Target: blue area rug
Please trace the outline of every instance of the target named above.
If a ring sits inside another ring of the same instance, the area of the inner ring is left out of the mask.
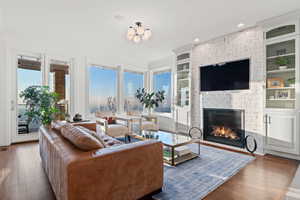
[[[200,157],[181,164],[175,167],[167,166],[164,167],[164,183],[163,192],[162,192],[152,197],[155,199],[160,200],[198,200],[203,198],[238,172],[250,162],[256,158],[247,155],[224,150],[212,147],[201,145],[201,153]],[[189,147],[195,152],[197,152],[198,145],[194,144]]]
[[[161,200],[197,200],[202,199],[237,173],[249,163],[255,159],[254,157],[243,154],[220,149],[208,146],[201,145],[200,157],[194,159],[181,164],[174,167],[166,165],[164,167],[164,186],[162,192],[153,196],[154,199]],[[188,146],[196,153],[198,152],[198,145],[192,144]],[[131,142],[138,142],[139,140],[131,137]],[[125,138],[116,138],[121,141],[125,143]]]

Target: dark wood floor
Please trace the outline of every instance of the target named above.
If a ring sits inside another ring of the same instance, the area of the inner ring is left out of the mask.
[[[207,196],[205,200],[259,200],[277,200],[282,199],[288,187],[292,180],[298,165],[298,162],[268,155],[269,156],[258,156],[256,160],[249,164],[236,175],[224,184]],[[55,198],[49,184],[46,176],[41,166],[38,151],[38,143],[26,143],[22,144],[13,145],[5,151],[0,151],[0,200],[55,200]]]

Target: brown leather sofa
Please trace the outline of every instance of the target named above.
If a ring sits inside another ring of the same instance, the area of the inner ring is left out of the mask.
[[[82,151],[76,147],[67,140],[61,136],[59,131],[53,129],[49,129],[42,126],[40,129],[40,153],[43,166],[48,177],[53,190],[56,196],[57,200],[135,200],[156,192],[161,191],[163,183],[163,164],[162,145],[160,142],[151,140],[109,147],[91,151]],[[96,130],[96,124],[83,125],[90,130]]]

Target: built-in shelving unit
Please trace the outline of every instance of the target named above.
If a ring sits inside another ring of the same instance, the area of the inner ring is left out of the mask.
[[[176,125],[176,131],[187,132],[190,126],[191,120],[190,112],[191,104],[191,56],[193,45],[186,45],[173,50],[175,54],[174,77],[174,99],[175,101],[174,106],[174,110]]]
[[[289,17],[285,16],[270,20],[263,23],[265,31],[265,76],[266,80],[264,108],[265,138],[265,152],[282,156],[289,155],[300,155],[299,132],[299,94],[299,35],[300,13]]]

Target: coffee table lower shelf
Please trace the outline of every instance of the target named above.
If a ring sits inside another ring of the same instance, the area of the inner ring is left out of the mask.
[[[164,162],[172,166],[175,166],[179,164],[195,158],[199,157],[199,155],[195,153],[191,152],[191,153],[184,155],[174,158],[174,160],[172,163],[172,159],[169,157],[164,157]]]

